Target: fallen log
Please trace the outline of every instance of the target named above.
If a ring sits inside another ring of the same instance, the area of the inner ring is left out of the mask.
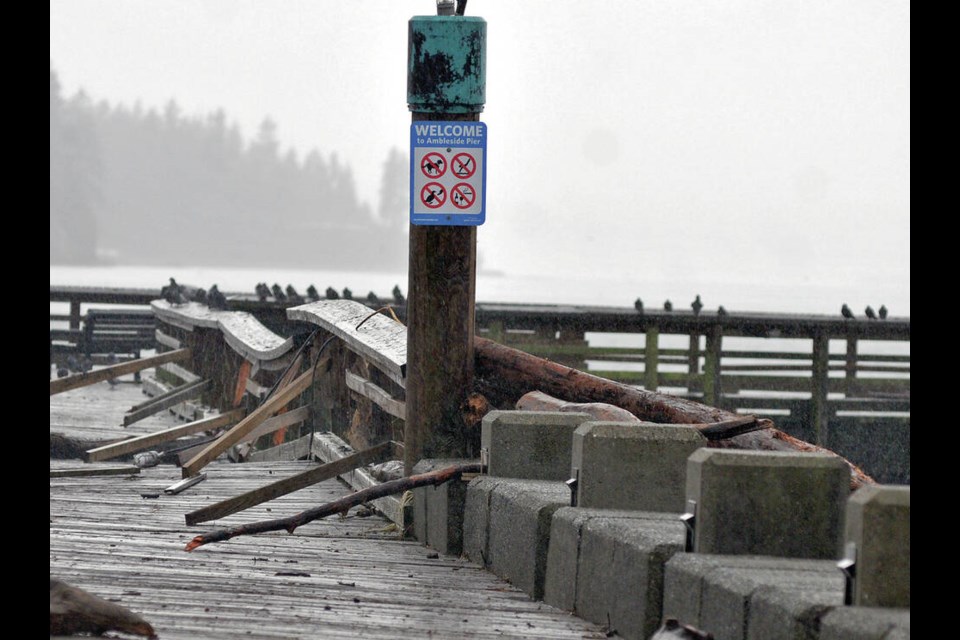
[[[439,485],[449,481],[458,479],[463,473],[479,473],[482,469],[481,463],[469,463],[458,465],[453,465],[439,470],[398,479],[364,489],[339,499],[285,518],[255,522],[206,533],[194,537],[184,548],[188,552],[206,544],[228,540],[237,536],[284,530],[292,534],[297,527],[315,520],[331,515],[344,512],[353,507],[386,496],[404,492],[422,486]]]
[[[535,411],[550,411],[587,413],[599,421],[642,423],[636,416],[622,408],[606,403],[595,402],[591,403],[571,403],[548,395],[540,391],[535,391],[523,395],[516,403],[516,410]],[[772,422],[752,415],[744,415],[722,421],[710,423],[688,423],[700,431],[702,435],[711,441],[722,440],[753,431],[772,427]]]
[[[540,358],[481,337],[475,337],[475,388],[489,399],[494,406],[513,406],[521,396],[536,390],[573,403],[607,403],[626,410],[645,422],[669,424],[713,424],[744,419],[740,415],[683,398],[645,390],[609,380]],[[814,452],[837,454],[829,450],[803,441],[775,429],[772,420],[757,420],[766,428],[710,442],[713,447],[775,451]],[[844,459],[851,471],[851,490],[876,482],[856,465]]]

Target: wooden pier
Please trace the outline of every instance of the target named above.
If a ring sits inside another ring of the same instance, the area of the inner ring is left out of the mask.
[[[327,480],[223,518],[192,527],[185,525],[184,514],[319,465],[313,460],[231,463],[222,457],[207,466],[205,480],[176,495],[163,491],[180,480],[180,469],[166,463],[131,474],[50,478],[50,574],[104,598],[117,602],[147,619],[163,640],[293,638],[393,639],[398,637],[479,638],[604,638],[604,629],[534,600],[475,564],[450,556],[439,555],[415,541],[403,539],[394,523],[362,506],[350,510],[344,517],[330,517],[299,528],[293,535],[278,533],[241,538],[187,553],[183,545],[198,533],[213,528],[292,514],[343,496],[351,490],[341,480]],[[132,400],[141,395],[140,386],[131,382],[111,387],[106,381],[51,397],[51,430],[61,430],[79,438],[97,439],[130,435],[120,424]],[[183,421],[165,411],[129,427],[138,433],[175,426]],[[118,466],[108,462],[51,461],[51,469],[92,469]]]

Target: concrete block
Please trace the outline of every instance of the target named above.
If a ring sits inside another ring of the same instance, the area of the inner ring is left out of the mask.
[[[837,607],[824,616],[821,625],[819,640],[910,640],[910,609],[902,609],[866,607]]]
[[[575,429],[583,423],[590,420],[591,416],[585,413],[533,411],[514,411],[494,410],[484,416],[481,426],[481,448],[487,451],[488,459],[487,473],[492,476],[525,479],[564,481],[570,478],[572,436]]]
[[[562,507],[555,512],[551,523],[550,542],[548,551],[544,590],[544,602],[552,606],[569,611],[575,611],[577,592],[579,559],[583,525],[594,518],[616,519],[651,520],[678,522],[678,515],[668,513],[602,509],[591,509],[579,507]]]
[[[856,576],[854,580],[853,604],[858,606],[906,608],[910,607],[910,486],[880,485],[864,486],[850,496],[847,506],[845,541],[856,546]]]
[[[843,579],[825,574],[821,577],[802,579],[786,587],[760,588],[750,598],[746,640],[818,640],[823,617],[836,607],[843,606]]]
[[[561,482],[537,480],[504,479],[493,488],[490,496],[488,550],[486,555],[490,571],[510,582],[535,599],[542,599],[552,516],[557,509],[569,505],[570,490]]]
[[[478,476],[470,481],[467,486],[464,513],[463,536],[463,554],[472,561],[489,569],[489,530],[490,502],[493,489],[508,479],[486,476]]]
[[[783,557],[839,559],[842,555],[844,510],[849,493],[849,468],[841,458],[829,454],[713,449],[703,448],[693,453],[687,463],[686,498],[696,502],[696,518],[693,549],[696,553],[745,554]]]
[[[444,554],[460,556],[463,549],[463,522],[467,483],[462,479],[435,486],[419,487],[413,490],[413,514],[414,536],[422,543]],[[413,474],[425,473],[457,464],[463,464],[472,461],[465,459],[422,459],[413,468]]]
[[[707,441],[697,429],[688,425],[668,425],[645,423],[586,422],[573,432],[572,468],[578,470],[577,505],[583,507],[629,509],[681,513],[684,508],[686,466],[688,457],[695,451],[706,445]]]
[[[644,640],[654,633],[661,622],[664,564],[675,553],[682,552],[685,538],[685,527],[679,519],[621,519],[593,518],[583,524],[576,594],[576,611],[579,616],[596,623],[607,624],[622,638]]]
[[[771,589],[820,590],[835,594],[831,597],[842,603],[844,580],[834,561],[756,556],[739,556],[681,553],[673,556],[665,563],[663,617],[672,617],[715,634],[717,640],[726,637],[744,638],[747,630],[747,615],[754,592],[763,593]]]

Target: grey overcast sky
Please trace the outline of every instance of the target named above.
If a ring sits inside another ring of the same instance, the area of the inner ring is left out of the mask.
[[[803,286],[815,282],[886,290],[909,305],[910,240],[910,3],[906,0],[766,0],[592,2],[567,0],[472,0],[466,12],[488,22],[487,106],[481,117],[489,126],[487,220],[477,236],[485,268],[534,273],[634,272],[648,279],[679,277]],[[361,197],[375,207],[381,166],[391,145],[408,153],[410,116],[406,104],[407,21],[411,16],[435,14],[434,0],[323,1],[319,0],[50,0],[50,58],[68,96],[82,86],[94,99],[160,108],[173,97],[187,115],[203,115],[221,106],[249,139],[266,115],[276,120],[281,144],[304,154],[312,148],[336,155],[352,167]]]

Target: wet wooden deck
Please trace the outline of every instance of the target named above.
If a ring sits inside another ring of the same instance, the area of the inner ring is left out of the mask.
[[[195,535],[215,527],[289,515],[344,495],[350,490],[338,480],[327,481],[214,522],[189,527],[184,524],[184,513],[304,470],[317,463],[305,461],[232,464],[222,459],[206,467],[207,479],[179,494],[169,495],[162,491],[182,478],[179,468],[168,464],[144,469],[139,475],[50,478],[50,574],[127,607],[148,619],[163,640],[261,638],[604,638],[603,628],[538,602],[474,564],[455,557],[438,555],[414,540],[401,540],[389,521],[357,506],[345,518],[331,517],[305,525],[292,534],[274,533],[243,537],[185,552],[184,545]],[[119,426],[124,411],[143,398],[137,386],[100,384],[51,397],[51,431],[57,426],[77,437],[99,437],[169,427],[178,422],[168,411],[125,429]],[[51,469],[83,465],[78,461],[51,461]]]

